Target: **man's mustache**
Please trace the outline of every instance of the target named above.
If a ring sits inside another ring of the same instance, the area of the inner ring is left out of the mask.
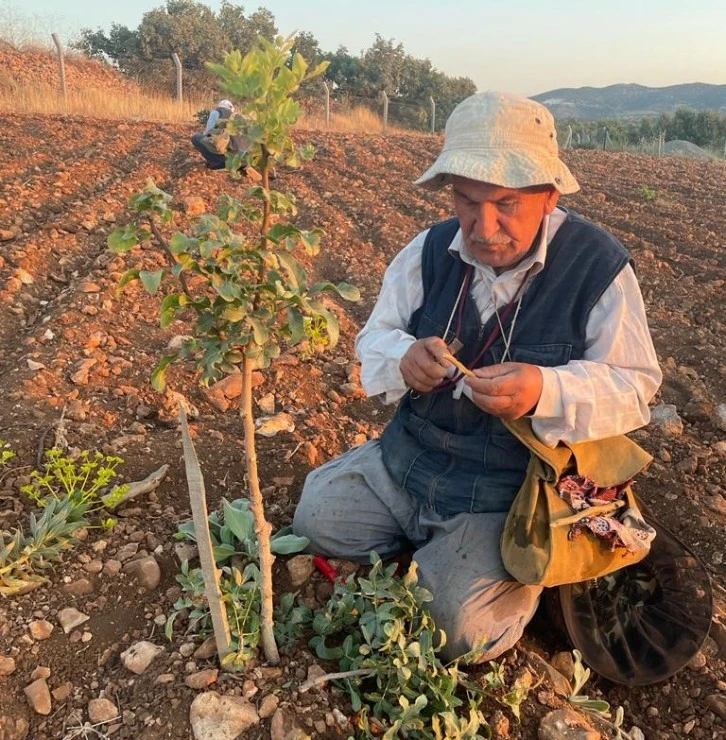
[[[486,247],[509,244],[511,240],[506,235],[496,234],[491,237],[485,239],[480,237],[472,236],[469,239],[470,243],[480,245]]]

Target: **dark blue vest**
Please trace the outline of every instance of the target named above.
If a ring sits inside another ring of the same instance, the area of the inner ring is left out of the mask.
[[[462,512],[507,511],[523,480],[530,455],[524,446],[509,433],[499,419],[483,412],[465,396],[455,400],[450,390],[436,394],[406,394],[380,440],[384,463],[394,481],[441,515],[450,516]],[[531,282],[524,295],[510,345],[510,360],[544,366],[560,366],[584,356],[588,315],[611,282],[630,260],[627,251],[613,236],[570,211],[549,245],[544,268]],[[417,338],[443,336],[468,266],[458,256],[447,251],[459,227],[457,218],[432,226],[422,251],[423,305],[413,314],[408,331]],[[494,316],[483,326],[472,295],[467,297],[458,338],[464,345],[456,356],[468,366],[474,359],[497,322]],[[484,366],[500,362],[504,348],[501,335],[477,365]],[[454,320],[445,341],[451,342],[458,321]]]

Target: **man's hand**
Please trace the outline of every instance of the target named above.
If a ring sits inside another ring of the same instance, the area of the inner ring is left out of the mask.
[[[450,363],[444,360],[443,356],[448,350],[446,345],[442,338],[434,336],[416,340],[401,359],[399,367],[406,385],[419,392],[426,393],[432,390],[447,376]]]
[[[471,388],[473,402],[484,411],[495,416],[510,420],[517,419],[532,411],[538,404],[542,392],[543,382],[542,374],[538,366],[522,363],[507,362],[501,364],[475,369],[474,375],[467,378],[466,382]]]

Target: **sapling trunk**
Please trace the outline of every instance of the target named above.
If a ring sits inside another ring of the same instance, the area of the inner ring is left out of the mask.
[[[272,566],[274,561],[271,550],[271,526],[265,517],[263,500],[259,484],[255,438],[254,420],[252,410],[252,372],[254,368],[254,360],[245,357],[243,364],[243,379],[240,409],[244,432],[244,445],[251,504],[259,546],[259,552],[261,600],[261,642],[266,660],[272,665],[277,665],[280,659],[274,635],[273,607]]]

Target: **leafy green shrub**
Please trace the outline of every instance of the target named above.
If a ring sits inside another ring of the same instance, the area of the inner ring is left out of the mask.
[[[640,194],[643,200],[648,203],[655,201],[657,197],[657,191],[654,189],[644,185],[640,189]]]
[[[320,659],[338,660],[344,688],[350,695],[363,737],[409,738],[418,740],[491,737],[490,730],[480,706],[484,698],[489,697],[513,710],[517,718],[519,705],[528,691],[523,686],[507,690],[501,666],[491,662],[491,671],[474,682],[459,667],[460,660],[444,666],[437,654],[445,643],[445,633],[436,628],[424,605],[433,598],[427,590],[418,585],[415,560],[404,578],[394,576],[396,564],[385,566],[374,553],[368,577],[351,576],[343,583],[338,582],[326,608],[315,613],[312,625],[315,635],[309,643]]]
[[[44,471],[32,471],[30,483],[21,487],[21,491],[43,510],[39,517],[31,513],[27,535],[20,526],[14,533],[0,531],[0,594],[7,595],[30,591],[49,580],[38,572],[49,568],[52,563],[59,560],[63,551],[70,549],[76,542],[73,533],[90,524],[88,515],[103,508],[100,495],[117,475],[116,468],[123,462],[122,458],[83,451],[75,458],[67,456],[59,448],[46,451],[46,467]],[[102,521],[101,526],[111,527],[116,521],[110,517]],[[122,497],[127,487],[119,486],[113,498]],[[0,458],[4,464],[11,458],[6,455]]]

